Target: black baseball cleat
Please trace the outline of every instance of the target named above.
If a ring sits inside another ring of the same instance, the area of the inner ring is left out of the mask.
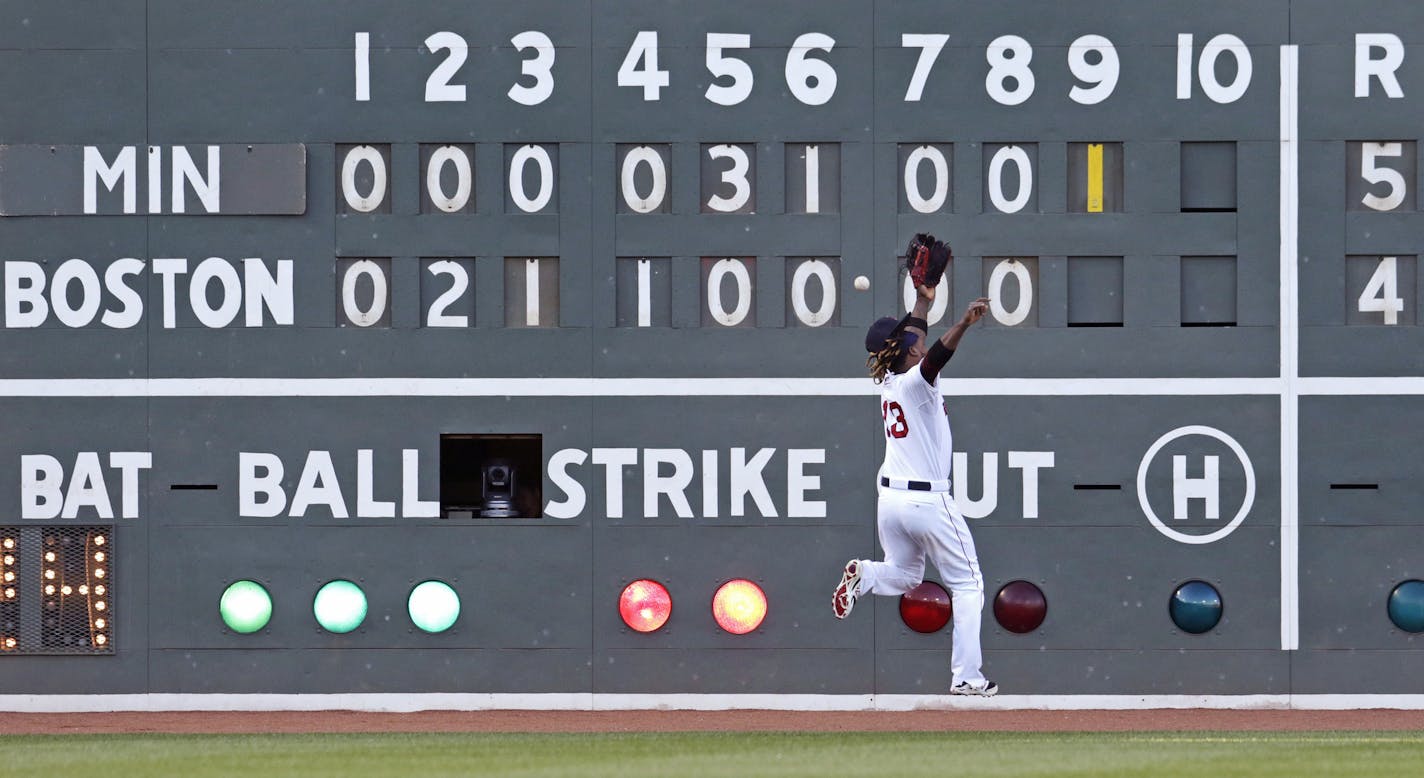
[[[950,691],[950,695],[992,697],[996,695],[998,691],[997,684],[986,679],[983,686],[976,686],[966,682],[961,682],[953,686]]]

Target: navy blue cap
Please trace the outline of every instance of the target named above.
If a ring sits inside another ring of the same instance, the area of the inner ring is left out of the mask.
[[[871,353],[878,352],[884,348],[887,341],[900,334],[910,317],[908,316],[898,320],[889,316],[878,319],[870,327],[867,333],[865,343],[867,351]],[[912,345],[918,337],[916,333],[909,333],[909,337],[901,344],[906,347]]]

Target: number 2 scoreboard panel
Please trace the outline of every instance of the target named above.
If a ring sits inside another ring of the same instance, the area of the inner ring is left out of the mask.
[[[1419,217],[1422,11],[1383,0],[1348,9],[1313,0],[1185,7],[1172,3],[693,3],[183,3],[127,1],[85,11],[21,1],[0,29],[0,100],[0,397],[10,475],[0,494],[0,680],[13,692],[276,692],[941,693],[948,682],[949,634],[937,572],[913,597],[868,599],[843,623],[825,602],[846,558],[876,556],[875,480],[887,428],[862,367],[864,326],[913,302],[898,255],[914,232],[933,232],[955,248],[928,319],[939,333],[983,295],[991,313],[966,336],[943,381],[956,442],[954,494],[971,522],[984,568],[986,670],[1014,693],[1416,692],[1405,669],[1424,624],[1417,490],[1406,455],[1421,408]]]

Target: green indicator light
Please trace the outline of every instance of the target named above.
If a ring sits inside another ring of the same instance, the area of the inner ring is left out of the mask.
[[[344,580],[335,580],[326,584],[318,591],[313,604],[314,615],[319,624],[327,631],[335,633],[348,633],[359,627],[367,614],[367,600],[362,590],[354,583]]]
[[[458,594],[448,585],[441,581],[431,580],[417,585],[412,591],[408,600],[408,609],[410,617],[415,626],[428,633],[440,633],[450,628],[458,618],[460,611],[460,602]]]
[[[266,627],[270,620],[272,609],[271,598],[264,587],[252,580],[239,580],[228,586],[220,600],[220,614],[227,627],[237,633],[246,634],[254,633]]]

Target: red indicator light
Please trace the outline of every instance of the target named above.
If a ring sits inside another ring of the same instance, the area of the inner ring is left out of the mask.
[[[655,631],[663,626],[669,619],[672,605],[669,591],[659,582],[647,579],[641,579],[628,584],[623,590],[619,600],[619,613],[626,625],[637,631],[645,633]]]
[[[996,595],[993,606],[995,616],[1000,625],[1012,632],[1021,634],[1033,631],[1041,625],[1046,617],[1047,605],[1045,595],[1036,585],[1024,580],[1018,580],[1007,583]]]
[[[767,599],[762,589],[753,582],[743,579],[734,579],[724,584],[717,590],[713,600],[713,615],[717,623],[723,630],[735,634],[745,634],[754,630],[760,626],[766,615],[767,609]]]
[[[942,629],[949,621],[952,615],[951,597],[941,584],[931,581],[922,581],[918,586],[901,595],[899,608],[901,617],[906,626],[919,633],[933,633]]]

